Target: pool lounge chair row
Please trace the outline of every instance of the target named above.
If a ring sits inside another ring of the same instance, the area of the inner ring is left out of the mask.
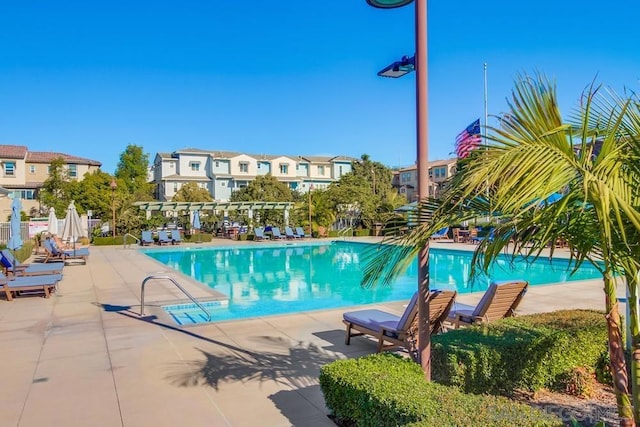
[[[431,334],[436,334],[445,331],[447,327],[459,328],[460,326],[477,324],[514,316],[515,311],[525,294],[528,287],[528,282],[519,280],[500,282],[493,282],[475,307],[462,304],[455,302],[456,292],[433,290],[428,295],[430,326]],[[352,336],[369,335],[378,339],[377,352],[399,346],[404,347],[411,353],[417,350],[417,333],[418,293],[416,292],[407,306],[403,314],[399,316],[379,310],[372,309],[343,313],[343,322],[346,326],[345,344],[349,345]],[[385,346],[385,342],[391,343]]]
[[[60,260],[64,262],[73,259],[78,259],[86,263],[90,254],[88,247],[79,247],[71,249],[60,249],[56,244],[54,240],[48,238],[43,241],[43,246],[46,252],[46,256],[44,260],[45,263],[52,261]]]
[[[279,240],[284,239],[297,239],[309,237],[305,233],[303,227],[296,227],[295,234],[291,227],[285,227],[285,233],[283,236],[279,227],[272,227],[271,231],[273,239]],[[258,241],[268,240],[272,237],[264,234],[265,232],[263,227],[256,227],[254,230],[255,240]]]
[[[158,238],[157,245],[172,244],[180,244],[182,241],[181,235],[179,230],[171,230],[171,236],[170,238],[166,230],[158,231]],[[155,243],[155,241],[150,230],[142,231],[140,244],[143,246],[148,245]]]

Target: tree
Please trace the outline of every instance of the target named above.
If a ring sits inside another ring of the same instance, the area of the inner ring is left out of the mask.
[[[184,184],[176,193],[172,200],[178,202],[207,202],[214,201],[210,194],[206,189],[202,188],[195,183],[191,182],[190,183]]]
[[[516,83],[508,114],[501,116],[500,127],[490,129],[489,144],[460,162],[459,171],[452,179],[441,201],[430,200],[419,204],[420,225],[400,241],[403,245],[384,251],[365,269],[365,283],[371,284],[382,278],[386,282],[407,267],[408,260],[427,244],[431,234],[443,226],[480,216],[492,215],[497,222],[493,240],[485,239],[476,249],[474,256],[475,265],[485,271],[500,254],[508,251],[514,257],[521,254],[536,259],[547,246],[553,252],[555,241],[560,238],[568,242],[572,258],[576,263],[591,262],[603,276],[610,359],[621,425],[634,425],[634,419],[640,419],[639,377],[640,335],[638,328],[637,294],[640,253],[637,243],[640,233],[640,151],[639,147],[640,117],[638,104],[592,87],[587,90],[571,121],[564,121],[559,112],[555,86],[542,76],[534,78],[523,76]],[[620,271],[626,279],[631,315],[633,352],[632,371],[634,410],[628,397],[629,393],[614,275]],[[547,202],[553,194],[559,195],[559,201]]]
[[[269,174],[263,176],[259,176],[246,187],[232,193],[230,202],[247,201],[284,202],[293,202],[294,196],[288,185],[279,181],[274,177]],[[254,218],[259,218],[260,224],[269,225],[284,225],[284,219],[282,210],[259,210],[254,213]]]
[[[126,186],[130,194],[134,195],[136,200],[151,200],[153,184],[148,182],[149,155],[143,152],[143,147],[131,144],[126,147],[125,151],[121,153],[119,162],[115,172],[115,177],[121,180]]]
[[[76,203],[76,207],[80,213],[86,212],[88,210],[92,210],[94,218],[110,218],[112,213],[112,198],[114,195],[110,185],[112,181],[113,177],[109,174],[100,170],[97,170],[92,173],[85,174],[84,179],[78,182],[77,189],[72,196]],[[119,199],[122,198],[122,190],[118,191]]]
[[[65,167],[65,162],[63,158],[59,157],[51,161],[49,169],[49,177],[44,181],[43,185],[38,194],[38,199],[43,206],[48,208],[53,206],[58,217],[63,217],[71,200],[69,193],[69,184]]]

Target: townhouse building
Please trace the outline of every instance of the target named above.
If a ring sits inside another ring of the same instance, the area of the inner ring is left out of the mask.
[[[50,165],[53,160],[60,158],[64,159],[66,172],[69,179],[74,180],[82,180],[84,175],[100,168],[102,162],[62,153],[50,152],[30,151],[27,146],[11,145],[0,145],[0,187],[4,188],[10,196],[21,198],[23,211],[32,217],[41,214],[41,207],[38,201],[38,191],[49,176]],[[11,199],[3,196],[0,200],[0,214],[5,218],[11,211]]]
[[[455,173],[456,169],[457,159],[452,157],[452,159],[436,160],[428,163],[429,183],[429,196],[437,198],[445,187],[447,180]],[[418,188],[417,165],[413,165],[408,167],[398,169],[393,172],[392,185],[400,194],[404,194],[410,202],[418,199]]]
[[[176,192],[186,183],[193,182],[210,193],[215,201],[228,201],[232,193],[248,185],[259,176],[270,174],[281,182],[286,183],[290,189],[304,193],[312,189],[324,188],[352,170],[352,162],[358,159],[344,156],[296,156],[261,154],[250,154],[238,152],[205,150],[189,148],[167,153],[156,153],[150,173],[155,186],[155,198],[160,201],[171,201]]]

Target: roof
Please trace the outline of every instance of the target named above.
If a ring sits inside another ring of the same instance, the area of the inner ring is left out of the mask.
[[[294,202],[268,202],[258,201],[236,202],[168,202],[151,201],[149,202],[136,202],[132,204],[145,211],[178,211],[187,210],[191,211],[202,210],[208,211],[209,210],[246,210],[250,209],[257,210],[286,210],[293,208]]]
[[[46,152],[30,151],[27,153],[26,162],[29,163],[50,163],[54,160],[58,158],[62,158],[66,164],[84,164],[92,166],[101,166],[101,162],[98,161],[57,152]]]
[[[19,159],[24,159],[27,153],[28,149],[26,146],[10,145],[0,145],[0,158]]]

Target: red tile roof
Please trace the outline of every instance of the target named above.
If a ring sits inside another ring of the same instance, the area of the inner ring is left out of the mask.
[[[0,145],[0,158],[20,159],[24,159],[28,149],[26,146],[8,145]]]
[[[83,158],[62,153],[52,152],[43,152],[31,151],[27,153],[26,163],[50,163],[55,159],[62,157],[67,164],[85,164],[95,166],[101,166],[101,162],[94,160]]]

